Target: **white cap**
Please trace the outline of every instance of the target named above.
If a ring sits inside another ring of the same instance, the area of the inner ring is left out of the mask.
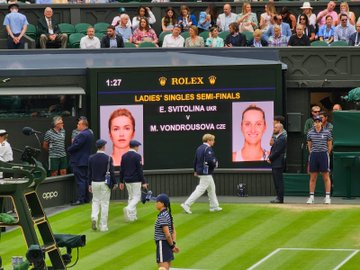
[[[309,2],[304,2],[302,7],[299,8],[304,9],[313,9],[313,6],[312,8]]]
[[[6,133],[8,132],[4,129],[0,129],[0,136],[8,134]]]

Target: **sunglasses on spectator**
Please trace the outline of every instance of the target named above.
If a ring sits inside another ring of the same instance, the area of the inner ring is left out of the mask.
[[[312,111],[315,113],[320,113],[320,111]]]
[[[346,22],[348,20],[346,19],[341,19],[342,22]]]

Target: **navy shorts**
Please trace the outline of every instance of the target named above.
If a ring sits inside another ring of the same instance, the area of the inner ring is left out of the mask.
[[[166,240],[158,240],[160,241],[156,241],[156,257],[157,263],[165,262],[169,262],[175,259],[174,258],[173,252],[170,247],[170,246]]]
[[[313,173],[318,172],[329,172],[329,169],[330,161],[328,152],[313,152],[310,154],[309,167],[309,172]]]

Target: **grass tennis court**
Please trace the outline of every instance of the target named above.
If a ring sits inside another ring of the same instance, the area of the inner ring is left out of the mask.
[[[193,215],[188,215],[183,212],[178,203],[172,203],[172,209],[178,236],[177,244],[181,250],[173,263],[173,268],[192,269],[252,269],[257,270],[306,269],[350,269],[359,269],[360,261],[360,253],[357,253],[360,248],[360,207],[355,205],[320,205],[287,204],[281,205],[259,204],[222,204],[223,212],[209,213],[207,203],[198,203],[192,206]],[[155,261],[155,247],[153,239],[153,228],[157,213],[153,203],[138,206],[138,221],[129,225],[123,221],[122,210],[125,202],[112,202],[110,211],[108,232],[93,232],[90,228],[90,205],[82,205],[49,217],[54,233],[87,234],[87,245],[80,250],[80,260],[73,269],[110,269],[153,270],[157,269]],[[0,251],[5,269],[11,269],[11,256],[25,255],[26,249],[21,230],[17,229],[3,234],[0,241]]]

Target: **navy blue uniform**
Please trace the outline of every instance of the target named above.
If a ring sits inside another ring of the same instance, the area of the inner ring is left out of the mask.
[[[207,175],[211,175],[216,167],[217,163],[217,158],[216,160],[215,154],[213,150],[210,146],[206,144],[201,144],[197,149],[195,154],[194,165],[194,171],[199,175]],[[208,172],[209,173],[205,174],[204,172],[204,160],[209,167]]]
[[[328,150],[329,152],[328,145],[328,141],[332,141],[332,137],[331,132],[327,129],[322,128],[318,133],[314,127],[308,132],[307,136],[307,140],[312,142],[310,155],[309,158],[309,172],[329,172],[330,166],[330,160]]]
[[[284,186],[283,173],[285,165],[286,140],[284,133],[281,133],[276,139],[275,137],[274,143],[271,148],[269,158],[270,162],[271,160],[272,174],[274,183],[277,195],[277,199],[281,202],[283,202],[284,196]]]
[[[163,210],[158,214],[157,219],[155,225],[155,230],[154,237],[156,244],[156,257],[157,263],[165,262],[169,262],[175,259],[174,258],[173,252],[171,248],[166,239],[166,237],[163,231],[163,226],[168,226],[171,236],[173,233],[173,228],[172,221],[170,215],[166,209],[164,210]]]
[[[85,129],[78,134],[75,138],[71,146],[67,150],[70,155],[70,161],[77,184],[77,201],[84,203],[89,202],[88,183],[88,162],[92,147],[94,138],[93,134],[89,129]]]
[[[140,154],[139,154],[135,151],[130,149],[127,153],[123,154],[121,162],[120,175],[120,182],[123,183],[125,182],[128,183],[142,182],[144,185],[145,181],[142,168],[142,158]]]
[[[95,154],[94,154],[89,157],[88,168],[88,178],[89,184],[90,186],[93,181],[96,182],[104,182],[105,180],[105,173],[106,175],[109,160],[109,156],[104,153],[105,152],[99,151]],[[113,160],[110,156],[110,165],[109,169],[111,180],[111,188],[116,184],[114,172]]]

